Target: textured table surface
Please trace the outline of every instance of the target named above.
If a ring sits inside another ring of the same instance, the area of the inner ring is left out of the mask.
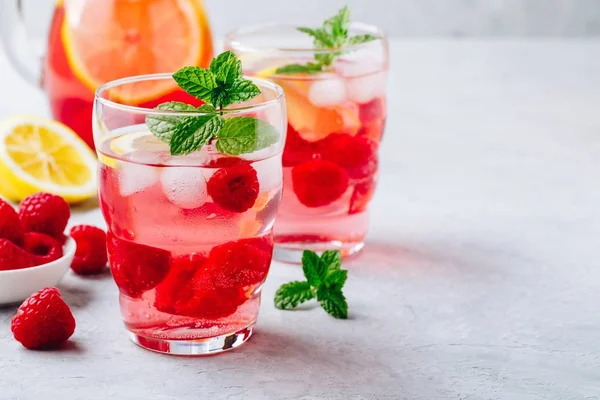
[[[298,268],[275,263],[267,281],[256,336],[239,350],[208,358],[177,358],[148,353],[129,342],[120,323],[116,289],[108,274],[96,279],[81,279],[69,274],[60,286],[77,319],[78,328],[67,350],[48,352],[25,351],[12,339],[8,325],[15,308],[0,309],[0,399],[305,399],[600,399],[600,41],[409,41],[391,43],[390,119],[383,147],[381,185],[372,204],[372,222],[367,248],[359,258],[345,265],[351,271],[346,289],[352,319],[337,322],[318,309],[284,312],[274,309],[271,298],[279,284],[302,276]],[[0,60],[0,118],[16,112],[48,113],[43,97],[9,71],[5,60]],[[76,210],[75,222],[100,223],[99,211],[95,209]]]

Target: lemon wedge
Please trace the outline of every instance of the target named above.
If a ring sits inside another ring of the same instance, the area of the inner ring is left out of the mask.
[[[68,127],[58,122],[35,116],[20,115],[11,117],[0,122],[0,195],[14,201],[20,201],[29,195],[42,191],[52,193],[60,196],[70,203],[78,202],[94,196],[97,190],[96,165],[96,156],[80,137]]]

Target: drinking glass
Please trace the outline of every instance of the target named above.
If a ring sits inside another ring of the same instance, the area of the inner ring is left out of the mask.
[[[227,34],[224,47],[240,56],[246,74],[272,80],[285,90],[289,125],[283,157],[284,186],[282,203],[274,230],[275,258],[284,261],[298,262],[304,249],[317,251],[340,250],[343,256],[352,255],[363,248],[368,226],[368,206],[376,187],[379,161],[379,147],[386,120],[386,90],[388,67],[388,49],[386,37],[380,29],[363,23],[353,23],[348,31],[350,35],[372,34],[376,39],[370,42],[333,49],[315,49],[310,37],[291,25],[271,24],[244,27]],[[315,62],[315,55],[336,59],[328,70],[313,74],[281,74],[276,71],[280,66]]]
[[[249,77],[263,92],[251,101],[222,110],[224,118],[251,116],[269,122],[279,133],[278,142],[262,150],[237,156],[220,154],[213,142],[188,155],[172,156],[167,144],[151,134],[145,123],[147,117],[171,119],[202,116],[200,112],[173,112],[131,105],[123,93],[133,94],[152,85],[173,84],[170,74],[155,74],[116,80],[100,87],[94,96],[93,131],[99,162],[99,199],[108,230],[107,246],[112,274],[120,292],[120,305],[123,321],[131,339],[138,345],[157,352],[192,355],[213,353],[237,347],[251,336],[259,310],[261,288],[269,270],[273,248],[272,229],[282,194],[282,174],[281,159],[285,138],[286,116],[283,90],[272,82]],[[198,102],[186,94],[181,100],[191,103]]]

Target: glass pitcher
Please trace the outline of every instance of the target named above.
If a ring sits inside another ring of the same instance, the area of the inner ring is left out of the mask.
[[[32,36],[31,27],[27,25],[25,17],[34,1],[14,0],[1,0],[0,25],[4,46],[9,59],[20,74],[30,83],[43,89],[47,95],[53,116],[73,129],[90,147],[94,148],[91,126],[94,90],[104,83],[127,76],[174,71],[186,65],[196,65],[207,67],[213,55],[211,32],[202,0],[57,0],[53,17],[41,57],[36,57],[21,50],[31,44],[25,38]],[[181,93],[173,81],[168,83],[150,84],[129,93],[125,92],[119,93],[121,103],[150,108],[165,101],[176,100]],[[35,0],[36,7],[42,6]]]

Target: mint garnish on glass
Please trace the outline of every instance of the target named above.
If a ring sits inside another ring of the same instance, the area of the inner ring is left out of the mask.
[[[348,270],[341,270],[341,256],[339,251],[325,251],[320,258],[315,252],[304,250],[302,258],[302,268],[307,281],[295,281],[284,284],[277,290],[274,300],[276,307],[282,309],[292,309],[309,300],[316,298],[324,310],[335,318],[344,319],[348,318],[348,306],[342,290],[347,278]]]
[[[377,39],[377,37],[369,34],[358,35],[350,37],[348,31],[350,23],[350,9],[346,6],[339,11],[338,14],[324,21],[323,26],[319,28],[315,28],[299,27],[298,30],[313,37],[313,41],[315,49],[320,50],[336,50],[330,52],[314,53],[315,61],[304,64],[291,64],[281,67],[276,70],[276,74],[293,74],[300,73],[313,74],[329,70],[331,65],[342,53],[341,49],[345,46],[359,44]]]
[[[203,113],[203,115],[180,116],[176,115],[147,115],[146,122],[148,129],[159,139],[169,144],[171,155],[185,155],[198,150],[213,140],[218,151],[225,154],[236,155],[252,152],[265,148],[277,142],[279,134],[275,127],[266,122],[250,116],[241,116],[229,118],[223,118],[224,111],[228,106],[250,100],[261,93],[260,89],[251,81],[243,78],[241,61],[230,50],[213,59],[208,70],[198,67],[185,67],[173,74],[173,78],[184,91],[206,103],[198,107],[180,102],[168,102],[157,105],[156,110],[166,111]]]

